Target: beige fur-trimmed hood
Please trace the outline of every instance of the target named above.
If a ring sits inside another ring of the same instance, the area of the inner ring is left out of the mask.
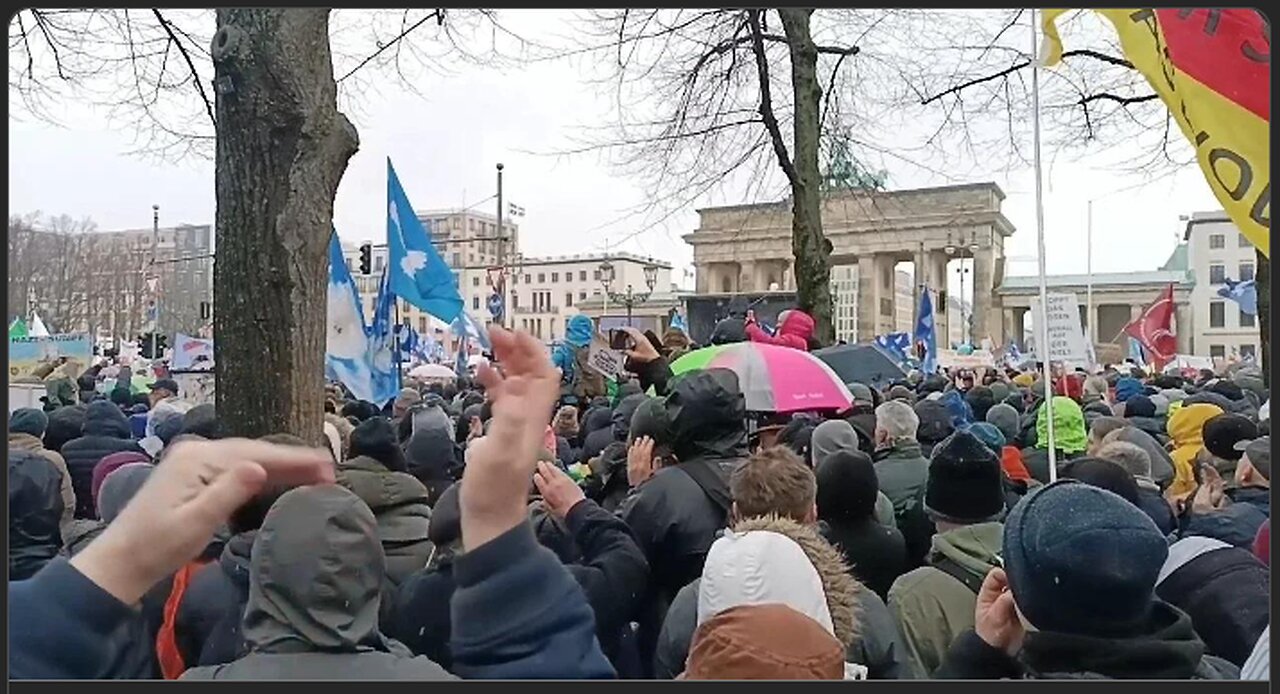
[[[858,591],[860,586],[850,574],[841,554],[819,535],[815,527],[803,525],[787,518],[770,515],[741,520],[732,527],[733,532],[767,531],[783,535],[796,543],[810,560],[817,572],[822,583],[835,637],[846,647],[851,643],[857,634]]]

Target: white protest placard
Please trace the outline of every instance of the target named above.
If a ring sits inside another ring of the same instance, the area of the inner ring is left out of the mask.
[[[213,371],[214,344],[212,339],[197,338],[178,332],[175,336],[170,368],[175,371]]]
[[[1046,316],[1040,305],[1038,297],[1032,299],[1032,309],[1035,328],[1034,333],[1038,338],[1041,334],[1042,326],[1047,326],[1048,336],[1048,354],[1050,362],[1059,362],[1069,366],[1090,366],[1092,361],[1089,348],[1081,326],[1078,301],[1075,293],[1049,293],[1047,297],[1048,309]],[[1037,344],[1036,353],[1038,358],[1042,358],[1043,353]]]
[[[960,369],[996,368],[993,354],[987,350],[975,350],[969,354],[961,354],[958,350],[940,349],[937,355],[937,362],[942,368]]]
[[[608,378],[613,379],[624,372],[625,355],[621,352],[609,349],[607,345],[598,340],[593,340],[589,348],[587,362],[587,366],[599,372]]]

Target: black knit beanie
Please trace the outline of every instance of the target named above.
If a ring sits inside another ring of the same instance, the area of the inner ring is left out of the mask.
[[[1005,505],[999,458],[986,444],[969,432],[960,430],[938,444],[934,449],[930,463],[926,488],[925,508],[935,519],[960,524],[974,524],[999,519]]]

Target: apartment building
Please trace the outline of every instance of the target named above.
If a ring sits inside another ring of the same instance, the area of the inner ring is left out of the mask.
[[[1236,303],[1220,296],[1218,292],[1227,279],[1238,281],[1253,279],[1257,260],[1255,247],[1243,236],[1224,211],[1195,212],[1186,222],[1184,238],[1188,268],[1194,277],[1194,287],[1191,292],[1192,329],[1192,354],[1220,359],[1258,357],[1260,337],[1257,317],[1242,312]]]

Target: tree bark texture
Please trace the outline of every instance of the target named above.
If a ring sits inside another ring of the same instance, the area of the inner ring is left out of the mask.
[[[214,273],[216,400],[218,415],[233,435],[253,437],[285,432],[319,444],[322,438],[324,351],[329,239],[337,186],[359,143],[355,129],[337,107],[330,46],[328,9],[233,9],[217,9],[217,28],[211,51],[215,66],[216,120],[215,180],[216,196],[216,251]]]
[[[830,254],[821,223],[821,176],[819,166],[820,108],[822,92],[817,75],[818,50],[810,33],[811,9],[779,8],[779,12],[790,51],[791,79],[794,94],[793,143],[793,165],[795,174],[791,180],[793,204],[792,247],[795,260],[794,272],[800,308],[812,315],[816,324],[815,337],[824,345],[833,344],[835,336],[832,318],[833,308],[830,290]]]
[[[1265,382],[1269,384],[1270,352],[1270,276],[1269,259],[1262,252],[1255,249],[1256,259],[1255,284],[1257,295],[1258,324],[1260,333],[1260,343],[1259,356]]]

